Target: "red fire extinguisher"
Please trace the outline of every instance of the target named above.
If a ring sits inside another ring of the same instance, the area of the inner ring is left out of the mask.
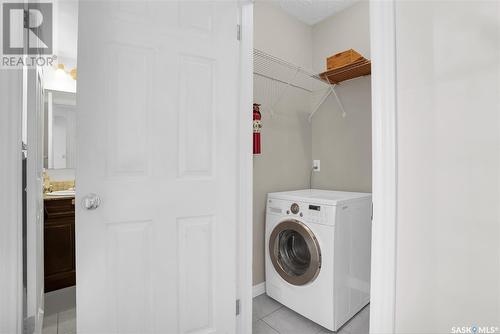
[[[262,126],[261,118],[261,114],[259,108],[260,104],[253,103],[253,154],[260,154],[261,152],[261,142],[260,133]]]

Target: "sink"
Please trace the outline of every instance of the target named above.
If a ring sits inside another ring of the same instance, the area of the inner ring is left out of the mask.
[[[75,191],[73,190],[61,190],[59,191],[55,191],[47,193],[46,195],[53,196],[73,196],[75,195]]]

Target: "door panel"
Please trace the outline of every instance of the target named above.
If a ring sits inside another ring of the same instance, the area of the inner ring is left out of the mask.
[[[185,178],[189,178],[193,176],[198,176],[213,177],[213,151],[214,91],[214,59],[184,55],[180,57],[180,90],[179,121],[179,146],[178,150],[179,154],[178,158],[179,164],[179,176]],[[202,87],[204,88],[193,93],[193,87]]]
[[[214,266],[216,266],[213,241],[214,227],[213,216],[200,216],[196,217],[182,217],[177,220],[178,229],[179,254],[177,260],[180,266],[179,269],[179,310],[180,332],[187,333],[200,329],[211,329],[214,325],[214,282]]]
[[[238,133],[238,79],[239,47],[235,32],[239,8],[235,2],[80,2],[79,41],[77,203],[90,193],[97,193],[103,201],[96,210],[86,210],[80,205],[76,205],[77,271],[77,324],[79,333],[109,332],[176,333],[235,333],[234,311],[236,278],[235,240],[236,232]]]
[[[106,275],[111,283],[107,288],[112,290],[110,294],[112,306],[109,310],[113,319],[119,319],[116,323],[116,331],[120,333],[127,332],[141,333],[140,332],[148,333],[152,331],[152,308],[153,288],[151,284],[152,268],[151,220],[142,222],[120,222],[109,224],[107,228],[107,262]]]
[[[45,247],[45,259],[46,259],[44,267],[46,276],[56,275],[62,272],[67,272],[74,269],[73,259],[73,255],[70,251],[72,246],[72,236],[73,232],[71,224],[64,222],[61,223],[48,226],[45,229],[45,242],[53,247],[49,248]]]

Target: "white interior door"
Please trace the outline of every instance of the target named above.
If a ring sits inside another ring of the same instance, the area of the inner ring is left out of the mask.
[[[81,1],[79,13],[77,124],[77,203],[93,192],[101,198],[101,204],[96,210],[88,210],[76,204],[77,328],[80,333],[235,333],[236,239],[238,132],[238,86],[239,43],[235,34],[239,9],[236,1],[136,1],[107,1],[93,2]]]

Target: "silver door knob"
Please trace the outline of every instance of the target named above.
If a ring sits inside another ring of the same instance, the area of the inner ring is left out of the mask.
[[[85,209],[89,210],[93,210],[97,209],[100,205],[101,203],[101,199],[100,198],[97,194],[91,193],[87,195],[82,199],[82,207]]]

